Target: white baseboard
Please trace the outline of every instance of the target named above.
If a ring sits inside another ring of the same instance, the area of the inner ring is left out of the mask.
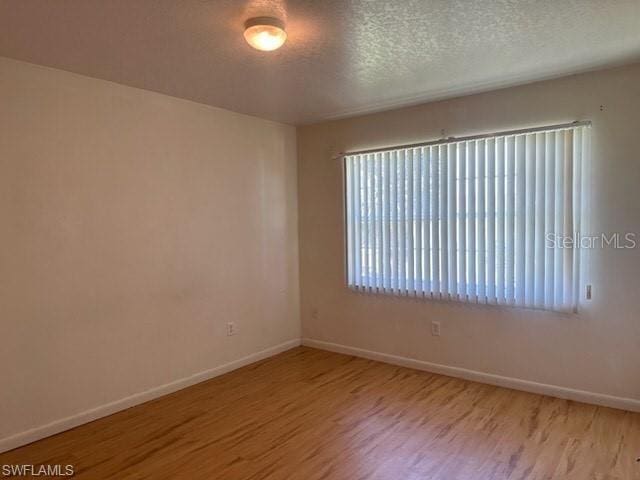
[[[183,378],[91,409],[5,438],[0,439],[0,453],[10,450],[81,425],[171,393],[218,376],[301,345],[300,339],[293,339],[234,361]]]
[[[454,367],[405,357],[372,351],[344,345],[306,338],[302,338],[302,344],[306,346],[359,357],[444,375],[513,389],[591,404],[632,411],[640,412],[640,400],[596,393],[529,381],[521,379],[491,374],[458,367]]]

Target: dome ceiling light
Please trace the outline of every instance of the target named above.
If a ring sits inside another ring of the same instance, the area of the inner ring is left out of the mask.
[[[271,17],[256,17],[250,19],[245,22],[245,29],[244,36],[249,45],[258,50],[265,51],[272,51],[281,47],[286,40],[287,36],[283,22],[277,18]]]

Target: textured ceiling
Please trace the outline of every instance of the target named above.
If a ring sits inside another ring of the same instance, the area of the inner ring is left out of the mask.
[[[640,59],[640,0],[294,0],[269,1],[215,0],[0,0],[0,55],[159,92],[257,116],[292,123],[304,123],[382,109],[566,74]],[[259,52],[250,48],[242,38],[243,23],[248,17],[274,14],[286,20],[289,39],[283,48],[275,52]]]

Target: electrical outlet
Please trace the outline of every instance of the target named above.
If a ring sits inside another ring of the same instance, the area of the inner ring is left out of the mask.
[[[587,300],[591,300],[592,296],[592,287],[590,284],[586,286],[586,298]]]
[[[311,311],[311,317],[312,319],[317,320],[319,319],[319,310],[317,307],[313,307]]]
[[[441,326],[440,322],[436,321],[432,321],[431,324],[431,330],[432,336],[440,336],[441,332]]]
[[[236,334],[237,332],[237,328],[235,322],[231,322],[227,323],[227,336],[232,336]]]

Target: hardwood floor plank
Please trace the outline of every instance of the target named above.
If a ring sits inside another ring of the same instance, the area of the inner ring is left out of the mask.
[[[466,480],[552,480],[640,480],[640,414],[632,413],[506,389],[304,347],[300,347],[236,371],[1,455],[0,464],[74,464],[78,479],[151,479],[308,480],[394,480],[403,479]]]

